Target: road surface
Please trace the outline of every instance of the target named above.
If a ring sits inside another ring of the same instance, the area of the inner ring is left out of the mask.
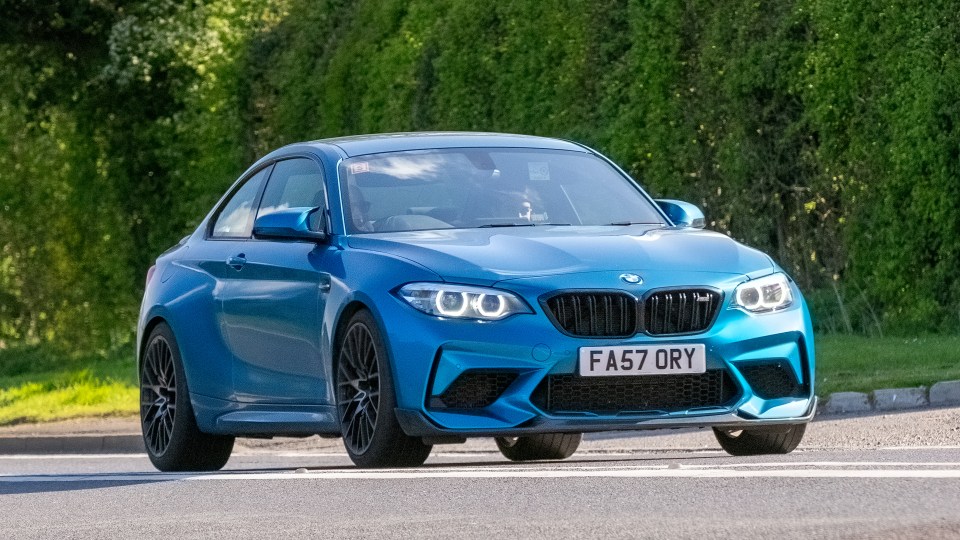
[[[573,458],[561,462],[509,463],[500,457],[491,441],[470,441],[466,445],[437,447],[424,468],[366,471],[353,468],[336,442],[317,439],[249,442],[238,448],[224,472],[208,474],[159,474],[143,455],[86,455],[0,456],[0,538],[206,537],[401,538],[501,537],[520,538],[740,538],[744,537],[817,538],[960,538],[960,408],[827,419],[812,423],[802,446],[791,455],[735,458],[722,453],[707,431],[590,436]]]

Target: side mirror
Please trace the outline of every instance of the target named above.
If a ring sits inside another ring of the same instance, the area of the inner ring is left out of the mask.
[[[657,199],[655,201],[658,205],[675,225],[679,227],[703,229],[705,226],[705,218],[703,213],[697,206],[683,201],[675,200]]]
[[[260,238],[319,241],[325,240],[327,236],[321,218],[319,230],[310,227],[311,223],[323,216],[321,208],[309,208],[297,207],[276,211],[258,218],[254,224],[253,233],[255,237]]]

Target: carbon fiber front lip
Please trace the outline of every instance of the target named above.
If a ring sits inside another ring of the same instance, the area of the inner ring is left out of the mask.
[[[640,420],[632,419],[620,421],[598,422],[594,419],[543,417],[534,419],[522,426],[494,431],[461,429],[455,430],[441,428],[432,423],[427,417],[417,410],[395,409],[398,420],[404,432],[409,436],[432,437],[450,436],[463,437],[486,437],[515,436],[540,433],[577,432],[582,433],[592,432],[665,429],[688,427],[755,428],[809,423],[814,418],[818,399],[815,395],[811,400],[807,411],[803,416],[787,418],[767,419],[759,419],[745,418],[735,413],[727,413],[680,418],[653,418]]]

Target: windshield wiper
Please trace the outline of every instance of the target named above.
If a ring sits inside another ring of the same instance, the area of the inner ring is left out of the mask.
[[[524,223],[502,222],[504,223],[493,223],[480,225],[476,228],[488,228],[511,227],[521,227],[544,226],[569,226],[569,223],[533,223],[535,222]]]
[[[654,222],[641,222],[625,221],[620,222],[616,222],[605,224],[608,226],[625,226],[642,224],[645,225],[661,225],[664,223]]]

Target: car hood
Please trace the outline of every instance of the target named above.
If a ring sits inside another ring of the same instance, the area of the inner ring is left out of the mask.
[[[480,229],[456,229],[353,235],[346,240],[351,248],[388,253],[414,261],[430,269],[448,281],[489,284],[503,280],[575,273],[604,271],[685,273],[694,272],[746,275],[771,272],[774,264],[764,253],[742,245],[725,235],[705,230],[668,228],[635,225],[627,227],[592,227],[550,226]]]

